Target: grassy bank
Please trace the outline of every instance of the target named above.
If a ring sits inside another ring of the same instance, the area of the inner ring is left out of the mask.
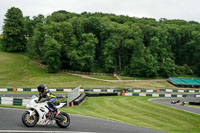
[[[162,105],[155,104],[148,101],[149,97],[103,97],[93,98],[89,97],[83,105],[70,108],[64,108],[63,110],[70,113],[77,114],[85,115],[95,117],[112,120],[130,124],[147,128],[150,128],[162,131],[173,132],[200,132],[200,120],[199,122],[200,117],[199,115],[193,114],[176,109],[172,108]]]
[[[117,86],[121,84],[110,83],[110,82],[99,81],[88,79],[83,78],[79,76],[75,76],[70,74],[64,73],[60,73],[50,74],[45,71],[30,64],[30,60],[27,56],[23,55],[25,54],[0,52],[0,63],[1,61],[0,70],[0,88],[32,88],[36,87],[39,83],[43,83],[47,85],[50,88],[73,88],[82,85],[82,87],[93,86]]]
[[[149,81],[141,82],[132,82],[128,83],[116,82],[115,83],[90,79],[84,78],[80,76],[77,76],[66,73],[58,73],[50,74],[46,72],[46,71],[35,66],[31,65],[30,60],[25,54],[19,53],[14,53],[0,52],[0,63],[1,61],[0,70],[0,88],[35,88],[39,83],[43,83],[47,85],[50,88],[72,88],[76,87],[80,85],[84,88],[94,88],[92,87],[100,88],[98,87],[105,88],[110,87],[121,88],[125,88],[126,86],[142,88],[156,88],[163,87],[172,88],[175,86],[173,86],[166,81],[160,82]],[[95,78],[108,79],[116,79],[112,77],[111,76],[107,77],[98,76]]]

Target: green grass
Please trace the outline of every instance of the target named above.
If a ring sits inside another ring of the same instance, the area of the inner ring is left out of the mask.
[[[118,76],[123,80],[148,80],[150,78],[142,77],[132,77],[122,76]]]
[[[11,105],[4,105],[0,104],[0,107],[8,108],[12,108],[25,109],[26,107],[25,106],[21,106]]]
[[[100,86],[117,86],[121,84],[117,84],[108,82],[94,80],[90,79],[86,79],[79,76],[74,76],[70,74],[64,73],[58,73],[50,74],[45,71],[30,64],[30,59],[26,56],[24,54],[16,53],[12,53],[0,52],[0,63],[1,61],[0,70],[0,88],[35,88],[39,83],[43,83],[47,85],[50,88],[73,88],[78,86],[81,85],[82,87],[93,86],[99,87]]]
[[[98,79],[111,80],[118,80],[118,79],[112,76],[108,76],[94,75],[90,75],[90,77],[98,78]]]
[[[143,77],[135,77],[121,76],[118,75],[121,80],[148,80],[151,78]],[[118,79],[112,76],[98,75],[90,75],[90,77],[92,77],[106,80],[118,80]],[[150,79],[165,79],[167,78],[160,77],[157,77],[153,78]]]
[[[69,99],[67,98],[59,98],[61,99],[57,99],[56,102],[65,102]]]
[[[129,86],[133,86],[135,88],[140,88],[153,89],[164,88],[168,88],[177,89],[177,88],[177,87],[174,86],[166,81],[151,81],[146,80],[142,81],[138,81],[128,82],[124,82],[124,85]],[[184,88],[179,88],[178,89],[186,89]],[[188,87],[187,89],[189,89]]]
[[[195,114],[193,114],[176,109],[172,108],[166,106],[153,103],[148,101],[149,97],[98,97],[94,98],[91,97],[87,98],[86,102],[79,106],[64,108],[62,110],[70,113],[77,114],[85,115],[95,117],[112,120],[130,124],[142,127],[155,129],[156,130],[171,132],[200,132],[200,116]]]
[[[129,83],[117,83],[102,81],[84,78],[79,76],[75,76],[67,73],[56,73],[50,74],[46,72],[46,71],[35,66],[34,66],[30,63],[31,61],[25,54],[19,53],[14,53],[0,52],[0,63],[1,61],[0,70],[0,88],[35,88],[39,83],[43,83],[50,88],[72,88],[76,87],[80,85],[84,88],[106,88],[111,87],[120,88],[124,88],[127,86],[136,86],[136,87],[141,85],[141,82],[134,82],[133,84]],[[144,87],[146,88],[151,87],[152,83],[153,84],[157,87],[154,82],[147,84],[143,81],[144,85],[140,88]],[[166,81],[160,84],[161,87],[167,87],[171,85]],[[109,79],[113,79],[112,75],[108,77],[103,77],[101,76],[97,78]]]

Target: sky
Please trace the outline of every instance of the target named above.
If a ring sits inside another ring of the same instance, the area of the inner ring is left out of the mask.
[[[23,16],[29,16],[31,17],[39,15],[37,14],[42,14],[46,16],[49,15],[55,11],[61,10],[65,10],[69,12],[81,13],[87,11],[85,12],[90,12],[94,13],[95,12],[112,13],[118,15],[127,15],[131,17],[136,17],[140,18],[145,17],[150,18],[154,18],[158,20],[161,18],[172,19],[180,19],[188,21],[195,21],[200,22],[200,0],[0,0],[0,33],[2,33],[3,28],[3,24],[7,10],[13,7],[19,8],[23,12]]]

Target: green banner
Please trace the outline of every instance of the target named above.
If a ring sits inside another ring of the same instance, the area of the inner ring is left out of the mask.
[[[31,88],[23,88],[23,91],[31,91]]]
[[[146,96],[148,96],[152,97],[152,94],[146,94]]]
[[[8,88],[8,91],[13,91],[13,88]]]
[[[14,98],[13,101],[13,105],[17,105],[22,106],[22,99],[16,98]]]
[[[56,89],[56,92],[63,92],[65,90],[63,89]]]
[[[159,94],[159,97],[165,97],[165,94]]]
[[[177,97],[177,95],[176,94],[172,94],[171,97]]]
[[[139,93],[133,93],[132,96],[139,96]]]

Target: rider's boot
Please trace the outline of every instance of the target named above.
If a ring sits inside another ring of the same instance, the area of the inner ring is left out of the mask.
[[[58,116],[58,110],[57,109],[53,110],[55,111],[55,117]]]

